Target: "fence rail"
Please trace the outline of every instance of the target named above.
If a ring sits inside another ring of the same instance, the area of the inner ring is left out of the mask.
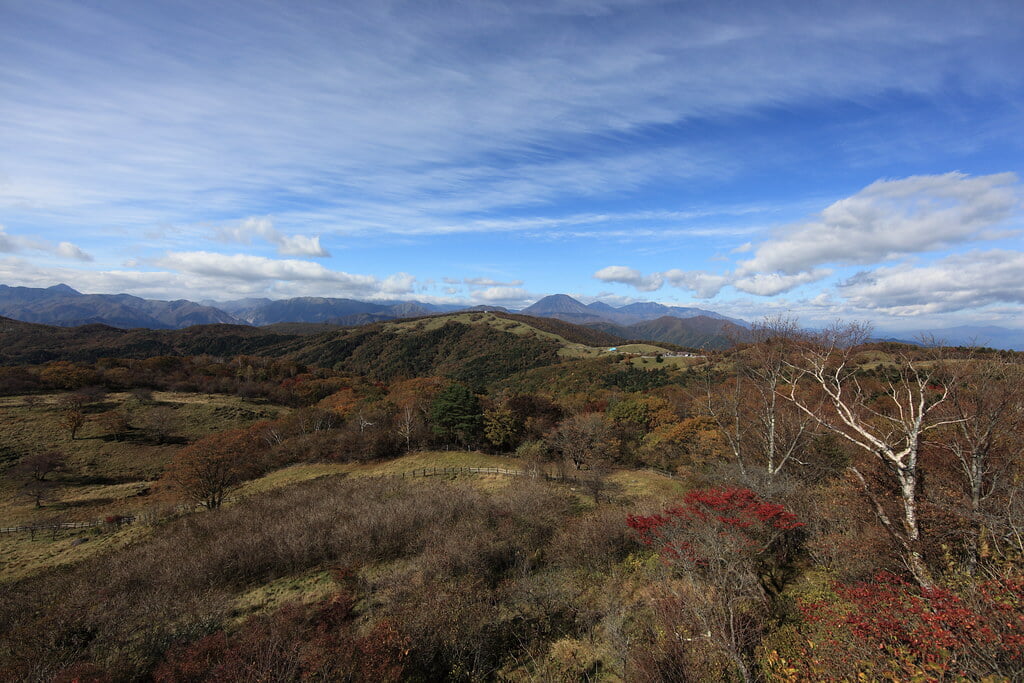
[[[527,477],[560,482],[579,483],[576,477],[539,471],[520,470],[495,467],[427,467],[399,472],[377,474],[368,478],[409,478],[456,475],[461,474],[483,474],[505,476]],[[25,532],[32,533],[50,531],[55,533],[62,530],[101,527],[119,527],[147,519],[154,520],[164,518],[152,513],[144,513],[135,515],[116,515],[93,521],[56,523],[52,524],[0,527],[0,534]],[[193,512],[206,508],[203,504],[180,504],[173,507],[170,513],[164,517]],[[670,473],[648,467],[653,472],[669,477],[678,478]],[[232,502],[237,498],[226,498],[224,502]]]
[[[165,514],[161,515],[154,512],[147,512],[131,515],[110,515],[103,518],[91,521],[70,522],[4,527],[0,527],[0,534],[23,532],[33,533],[38,532],[101,527],[118,527],[145,520],[154,520],[197,511],[205,508],[204,504],[178,504],[170,507],[165,506]]]

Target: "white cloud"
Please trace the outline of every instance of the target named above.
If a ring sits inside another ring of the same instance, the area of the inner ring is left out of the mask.
[[[416,278],[410,274],[402,272],[391,275],[384,279],[379,290],[383,293],[398,295],[411,293],[414,289]]]
[[[491,278],[481,277],[476,277],[472,278],[464,278],[461,282],[472,287],[520,287],[524,282],[518,279],[507,282],[498,281]],[[449,282],[449,278],[445,278],[445,282]]]
[[[28,237],[7,234],[4,226],[0,224],[0,253],[14,253],[26,250],[38,251],[53,254],[59,257],[83,261],[92,261],[93,257],[77,246],[69,242],[61,242],[55,246],[48,242]]]
[[[916,96],[947,92],[951,80],[993,92],[1016,93],[1021,71],[1011,66],[1019,44],[1020,18],[1010,11],[981,11],[964,4],[836,5],[813,15],[751,3],[740,12],[725,3],[605,3],[616,8],[596,17],[576,3],[552,12],[550,3],[483,3],[470,12],[448,5],[407,13],[387,3],[370,3],[358,13],[341,4],[320,4],[306,12],[283,12],[276,4],[234,5],[199,3],[186,15],[156,17],[144,8],[127,14],[102,5],[55,6],[40,0],[10,13],[8,31],[23,38],[5,58],[5,165],[12,177],[0,184],[0,207],[46,213],[68,224],[113,225],[202,222],[210,217],[279,210],[281,205],[326,208],[317,229],[333,229],[360,209],[353,222],[402,229],[388,219],[395,205],[407,206],[416,223],[462,227],[458,212],[626,190],[671,176],[730,172],[728,162],[698,143],[667,153],[663,147],[638,151],[631,135],[692,120],[833,102],[856,102],[889,93]],[[556,155],[579,142],[594,155],[575,164]],[[281,254],[319,256],[314,244],[295,244]]]
[[[156,265],[182,272],[252,281],[261,280],[283,280],[336,282],[357,288],[372,288],[377,282],[375,277],[363,275],[354,275],[339,271],[330,270],[317,263],[292,259],[276,260],[258,256],[239,254],[228,255],[202,251],[189,252],[170,252],[162,258],[156,260]]]
[[[1024,272],[1024,253],[1005,250],[990,250],[947,257],[929,265],[916,267],[904,264],[876,269],[860,273],[840,285],[837,292],[851,304],[860,309],[902,316],[912,316],[959,311],[1001,303],[1024,304],[1024,287],[1020,278]]]
[[[638,270],[624,266],[609,266],[599,270],[593,274],[594,278],[606,282],[620,283],[629,285],[640,291],[650,292],[660,289],[664,281],[664,277],[658,273],[645,276]]]
[[[833,203],[811,220],[782,228],[776,237],[755,245],[748,243],[733,249],[733,253],[754,252],[752,258],[738,263],[734,271],[720,274],[675,269],[648,275],[624,266],[610,266],[599,271],[593,276],[604,281],[626,283],[643,292],[659,288],[662,282],[693,291],[698,298],[713,298],[725,285],[758,296],[775,296],[828,277],[834,272],[828,265],[866,265],[978,241],[995,239],[1014,234],[1001,227],[1020,211],[1020,186],[1016,174],[1004,173],[973,177],[958,172],[939,175],[909,177],[901,180],[878,180],[851,197]]]
[[[4,226],[0,224],[0,253],[12,253],[18,251],[19,247],[15,240],[6,234]]]
[[[311,237],[300,235],[285,236],[281,235],[277,243],[278,245],[278,253],[282,255],[315,256],[313,257],[329,257],[330,253],[320,245],[320,236]]]
[[[707,299],[716,296],[722,288],[730,283],[730,278],[725,275],[715,274],[702,271],[685,271],[678,269],[672,269],[665,272],[664,276],[669,283],[676,287],[693,291],[697,298]]]
[[[527,306],[541,297],[522,288],[514,287],[491,287],[486,289],[474,291],[470,295],[471,299],[478,304],[490,304],[499,305],[511,308],[521,308]]]
[[[992,237],[994,229],[1012,216],[1019,207],[1019,184],[1015,173],[1005,173],[973,177],[958,172],[940,175],[914,176],[899,180],[879,180],[852,196],[833,203],[812,220],[784,228],[778,236],[757,246],[752,258],[738,264],[737,275],[744,276],[779,272],[789,276],[809,273],[819,266],[829,264],[864,265],[905,255],[925,252]]]
[[[830,275],[833,271],[826,269],[815,269],[811,271],[789,275],[778,273],[759,273],[735,279],[730,282],[733,287],[744,292],[761,296],[771,296],[787,292],[801,285],[816,282]]]
[[[59,256],[65,258],[83,261],[94,261],[93,257],[77,246],[69,242],[62,242],[57,245],[55,252]]]
[[[359,298],[364,300],[391,299],[409,293],[414,288],[415,278],[407,273],[397,273],[382,279],[367,275],[358,275],[324,269],[319,264],[293,260],[276,261],[264,258],[238,255],[227,256],[203,252],[171,253],[156,263],[162,269],[153,271],[127,270],[86,270],[58,267],[41,267],[21,258],[9,257],[0,259],[0,283],[33,287],[46,287],[62,282],[88,293],[128,293],[148,298],[167,299],[187,298],[196,301],[207,299],[227,299],[251,297],[287,298],[301,296],[335,296]]]
[[[264,217],[250,217],[233,226],[223,226],[217,231],[220,238],[225,241],[246,244],[250,244],[253,237],[258,237],[277,246],[277,252],[282,255],[324,257],[329,257],[330,253],[320,245],[320,236],[288,235],[282,234],[275,228],[271,219]]]

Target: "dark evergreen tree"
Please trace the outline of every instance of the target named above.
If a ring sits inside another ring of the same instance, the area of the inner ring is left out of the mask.
[[[430,414],[432,432],[448,442],[454,441],[465,447],[475,443],[479,438],[483,428],[483,410],[477,397],[463,384],[453,383],[438,394],[431,407]]]

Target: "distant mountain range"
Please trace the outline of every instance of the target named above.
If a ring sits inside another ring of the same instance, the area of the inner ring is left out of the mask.
[[[299,297],[285,300],[251,299],[223,302],[204,302],[230,314],[240,322],[253,325],[265,325],[283,322],[325,322],[346,326],[399,318],[416,317],[458,310],[460,306],[437,306],[413,301],[403,302],[375,303],[342,298]]]
[[[66,285],[61,284],[43,289],[0,285],[0,315],[23,321],[71,327],[95,323],[100,323],[123,328],[175,329],[201,324],[238,323],[235,318],[222,310],[186,300],[166,301],[144,299],[126,294],[83,294]]]
[[[317,323],[342,326],[356,326],[375,322],[464,311],[495,311],[515,313],[500,306],[438,305],[415,301],[369,302],[343,298],[304,297],[280,300],[253,298],[228,301],[205,300],[199,303],[186,300],[168,301],[145,299],[125,294],[84,294],[62,284],[47,288],[12,287],[0,284],[0,315],[17,320],[68,327],[98,323],[120,328],[179,329],[195,325],[230,324],[261,326],[289,323]],[[701,308],[670,306],[652,302],[639,302],[619,307],[600,302],[585,304],[565,294],[552,294],[517,313],[583,325],[623,339],[658,341],[691,347],[722,348],[749,338],[749,325],[744,321]],[[1002,348],[1024,349],[1024,331],[989,326],[985,327],[958,327],[931,331],[937,339],[948,344],[972,344]],[[913,341],[922,335],[917,331],[891,333],[891,337]]]
[[[972,346],[1005,349],[1024,350],[1024,330],[988,325],[990,326],[959,326],[926,330],[914,330],[895,332],[886,335],[891,339],[913,344],[930,343],[948,346]]]
[[[745,321],[730,318],[715,312],[698,308],[671,306],[650,302],[639,302],[616,308],[599,301],[586,305],[567,295],[555,294],[543,298],[519,312],[525,315],[540,317],[551,317],[578,324],[611,323],[617,325],[629,325],[665,317],[685,319],[701,316],[730,322],[741,327],[748,326]]]

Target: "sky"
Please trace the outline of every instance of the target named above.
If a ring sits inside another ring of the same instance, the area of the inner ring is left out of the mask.
[[[884,331],[972,324],[1024,327],[1024,4],[1018,0],[955,2],[545,0],[372,2],[0,0],[0,284],[40,287],[64,283],[86,293],[129,293],[148,298],[208,300],[317,296],[523,306],[554,292],[617,305],[642,300],[705,308],[752,321],[781,312],[813,325],[837,319],[867,321]]]

